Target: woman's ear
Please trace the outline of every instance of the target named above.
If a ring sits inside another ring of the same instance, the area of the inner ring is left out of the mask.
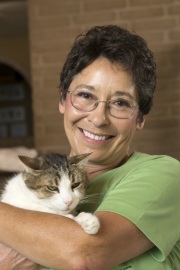
[[[65,101],[64,100],[60,100],[59,105],[59,112],[62,114],[64,114],[65,108]]]
[[[145,115],[140,115],[142,116],[139,116],[137,120],[137,124],[136,128],[138,131],[143,129],[145,123],[146,117]]]
[[[65,108],[65,100],[62,94],[61,92],[61,94],[59,104],[59,112],[63,114],[64,114]]]

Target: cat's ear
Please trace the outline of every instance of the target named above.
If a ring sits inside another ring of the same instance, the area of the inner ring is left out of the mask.
[[[44,163],[43,159],[41,158],[32,158],[25,156],[18,156],[18,157],[22,163],[24,167],[27,172],[31,172],[37,170],[41,170]]]
[[[84,169],[85,165],[86,165],[88,160],[89,160],[89,156],[93,153],[85,153],[87,154],[76,155],[72,157],[69,157],[68,160],[72,163],[70,164],[74,164],[78,165],[81,169]]]

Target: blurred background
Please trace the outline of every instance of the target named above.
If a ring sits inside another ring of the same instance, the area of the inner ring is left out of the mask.
[[[154,54],[157,62],[157,86],[153,109],[147,118],[144,130],[138,133],[132,149],[153,154],[167,154],[180,160],[180,0],[66,0],[29,0],[9,1],[0,1],[0,149],[19,147],[33,148],[40,152],[56,151],[62,153],[69,153],[69,146],[64,133],[62,116],[58,113],[59,92],[58,94],[59,76],[63,63],[75,37],[84,30],[94,25],[116,24],[136,32],[145,38]]]

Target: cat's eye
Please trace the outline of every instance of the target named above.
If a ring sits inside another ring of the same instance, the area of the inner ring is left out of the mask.
[[[58,187],[54,186],[47,186],[47,189],[50,191],[54,191],[59,192],[59,191]]]
[[[75,182],[77,183],[73,183],[71,187],[73,188],[71,189],[73,189],[77,188],[80,184],[80,182]]]

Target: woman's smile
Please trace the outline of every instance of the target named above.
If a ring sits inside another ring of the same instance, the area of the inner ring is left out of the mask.
[[[83,133],[85,137],[93,141],[103,142],[108,140],[112,138],[114,136],[108,135],[101,135],[93,133],[84,129],[82,129],[80,128],[81,133]]]

